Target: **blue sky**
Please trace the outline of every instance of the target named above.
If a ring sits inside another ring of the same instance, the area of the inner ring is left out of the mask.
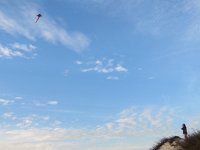
[[[200,0],[168,0],[164,1],[154,0],[147,1],[137,0],[54,0],[49,1],[31,0],[0,0],[0,149],[12,150],[17,149],[23,150],[27,149],[32,150],[67,150],[80,150],[145,150],[151,147],[158,139],[173,135],[183,136],[180,129],[182,122],[187,124],[189,132],[200,129],[200,112],[198,108],[200,95],[200,64],[199,60],[200,14]],[[38,12],[43,15],[37,23],[35,22]]]

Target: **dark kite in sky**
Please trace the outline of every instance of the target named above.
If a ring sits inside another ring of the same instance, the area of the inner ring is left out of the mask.
[[[38,13],[37,18],[35,23],[37,23],[41,16],[42,18],[42,16],[40,13],[39,15]]]

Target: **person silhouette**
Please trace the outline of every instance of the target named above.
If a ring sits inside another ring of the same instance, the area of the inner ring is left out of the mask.
[[[186,140],[188,136],[187,129],[186,125],[183,123],[182,126],[181,130],[182,129],[183,130],[183,134]]]

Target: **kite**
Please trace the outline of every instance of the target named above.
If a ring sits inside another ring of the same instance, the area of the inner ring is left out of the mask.
[[[37,23],[41,16],[42,18],[42,16],[40,13],[39,15],[38,13],[37,18],[35,23]]]

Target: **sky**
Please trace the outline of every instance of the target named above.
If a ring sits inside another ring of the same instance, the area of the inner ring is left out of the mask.
[[[200,129],[200,111],[198,107],[200,103],[200,64],[199,60],[200,52],[200,0],[151,0],[147,1],[141,0],[24,0],[0,0],[0,149],[13,150],[17,149],[24,150],[132,150],[146,150],[150,148],[161,138],[175,135],[183,137],[181,129],[182,123],[186,124],[189,134]],[[43,15],[36,24],[35,22],[39,13]]]

